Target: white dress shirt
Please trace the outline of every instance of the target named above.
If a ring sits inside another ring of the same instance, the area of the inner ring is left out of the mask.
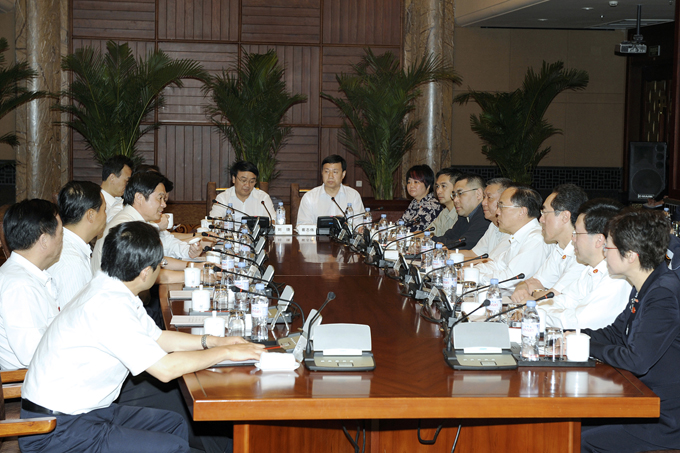
[[[56,307],[58,310],[65,307],[82,288],[91,280],[93,275],[90,260],[91,249],[89,245],[82,240],[79,236],[67,228],[63,228],[63,247],[59,261],[46,270],[52,277],[57,289]]]
[[[485,253],[489,255],[489,260],[498,259],[499,256],[506,251],[510,244],[509,240],[510,236],[509,234],[500,232],[499,228],[492,222],[491,222],[485,234],[478,242],[472,250],[477,256],[483,255]]]
[[[270,212],[274,222],[276,219],[275,209],[269,195],[265,192],[257,188],[254,188],[245,202],[241,201],[236,194],[234,185],[216,196],[216,200],[220,203],[227,205],[231,202],[235,209],[245,212],[250,216],[261,216],[270,218]],[[209,216],[222,218],[226,213],[226,208],[216,203],[214,203]],[[244,215],[234,210],[233,214],[235,222],[240,224],[241,219]],[[262,204],[263,200],[269,212],[269,214]]]
[[[508,279],[521,273],[525,275],[524,279],[531,278],[546,259],[549,249],[543,238],[540,225],[537,219],[533,219],[504,241],[510,245],[499,243],[498,247],[508,247],[503,253],[492,253],[496,258],[476,266],[480,271],[480,284],[484,285],[489,284],[491,278],[496,278],[500,281]],[[499,284],[505,295],[510,295],[516,286],[522,279],[518,279]]]
[[[45,334],[44,340],[38,346],[23,385],[22,396],[43,407],[69,414],[79,414],[107,407],[118,397],[121,387],[129,372],[136,376],[164,357],[167,353],[156,343],[162,332],[147,314],[140,299],[131,292],[121,281],[99,272],[84,289],[59,315]]]
[[[595,268],[588,266],[582,272],[578,280],[565,289],[563,293],[546,302],[539,302],[539,308],[546,311],[546,326],[557,326],[566,329],[587,328],[596,329],[605,327],[612,323],[628,304],[628,300],[632,287],[624,278],[613,278],[609,276],[606,261],[602,260]]]
[[[103,194],[106,204],[107,223],[111,221],[124,207],[122,198],[113,196],[101,188],[101,193]]]
[[[58,313],[56,306],[56,293],[50,274],[38,268],[24,257],[13,251],[9,258],[0,268],[0,369],[5,370],[23,368],[28,366],[43,335]]]
[[[552,288],[560,292],[578,280],[586,266],[577,262],[572,241],[571,240],[564,250],[556,243],[548,245],[549,250],[549,254],[546,260],[533,277],[540,281],[544,288]]]
[[[304,195],[300,203],[297,220],[297,225],[316,225],[318,217],[329,216],[342,216],[344,215],[332,200],[330,195],[326,192],[323,184],[311,190]],[[352,203],[352,207],[355,214],[364,212],[364,206],[360,195],[355,189],[341,184],[338,194],[334,198],[338,205],[345,211],[348,203]]]

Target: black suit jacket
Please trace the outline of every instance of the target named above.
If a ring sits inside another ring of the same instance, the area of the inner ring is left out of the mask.
[[[456,248],[464,250],[468,250],[472,249],[486,232],[488,228],[489,222],[484,216],[483,210],[480,203],[470,215],[468,218],[458,216],[458,219],[451,229],[447,230],[443,236],[434,237],[434,241],[443,243],[448,248]],[[460,246],[458,244],[459,239],[463,237],[466,239],[464,244]]]

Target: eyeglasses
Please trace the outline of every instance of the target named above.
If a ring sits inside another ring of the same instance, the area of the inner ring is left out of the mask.
[[[572,237],[576,237],[577,235],[586,234],[591,234],[587,232],[579,232],[573,231],[572,233]]]
[[[477,190],[478,189],[470,189],[468,190],[462,191],[452,192],[452,196],[453,198],[460,197],[465,193]]]
[[[521,206],[513,205],[505,205],[501,202],[500,201],[497,205],[498,209],[512,208],[514,207],[521,208]]]
[[[546,215],[552,213],[557,213],[562,212],[558,210],[548,211],[542,210],[540,211],[541,215]]]
[[[257,180],[256,179],[238,178],[237,179],[243,184],[252,184],[252,185],[256,184]]]
[[[606,250],[618,250],[618,248],[616,247],[608,247],[604,246],[603,248]]]

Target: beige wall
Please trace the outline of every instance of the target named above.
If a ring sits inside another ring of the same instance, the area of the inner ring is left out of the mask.
[[[625,98],[625,58],[614,56],[614,46],[625,38],[624,31],[535,30],[463,28],[456,26],[454,40],[455,68],[463,78],[463,84],[455,89],[454,96],[469,89],[488,91],[511,91],[520,87],[528,66],[539,70],[543,60],[550,62],[562,60],[568,68],[587,70],[591,80],[585,91],[563,93],[554,100],[546,116],[554,126],[563,130],[563,135],[556,135],[544,143],[553,149],[540,164],[548,166],[591,166],[614,167],[622,166]],[[481,152],[481,141],[470,129],[468,116],[481,110],[472,102],[467,105],[454,104],[453,115],[452,164],[457,165],[489,165],[490,163]]]
[[[10,47],[4,54],[6,64],[14,62],[15,58],[14,53],[14,12],[0,14],[0,36],[6,38]],[[15,130],[15,116],[14,112],[11,112],[0,120],[0,136]],[[7,145],[0,144],[0,160],[15,160],[15,152],[13,148]]]

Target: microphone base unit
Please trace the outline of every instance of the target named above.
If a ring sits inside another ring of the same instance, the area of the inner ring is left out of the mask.
[[[344,372],[371,371],[375,369],[375,361],[372,352],[362,352],[361,355],[325,355],[321,352],[312,352],[310,355],[305,354],[303,363],[309,371]]]
[[[293,229],[292,225],[289,224],[285,225],[278,225],[278,224],[274,226],[274,232],[275,236],[289,236],[293,234]]]

